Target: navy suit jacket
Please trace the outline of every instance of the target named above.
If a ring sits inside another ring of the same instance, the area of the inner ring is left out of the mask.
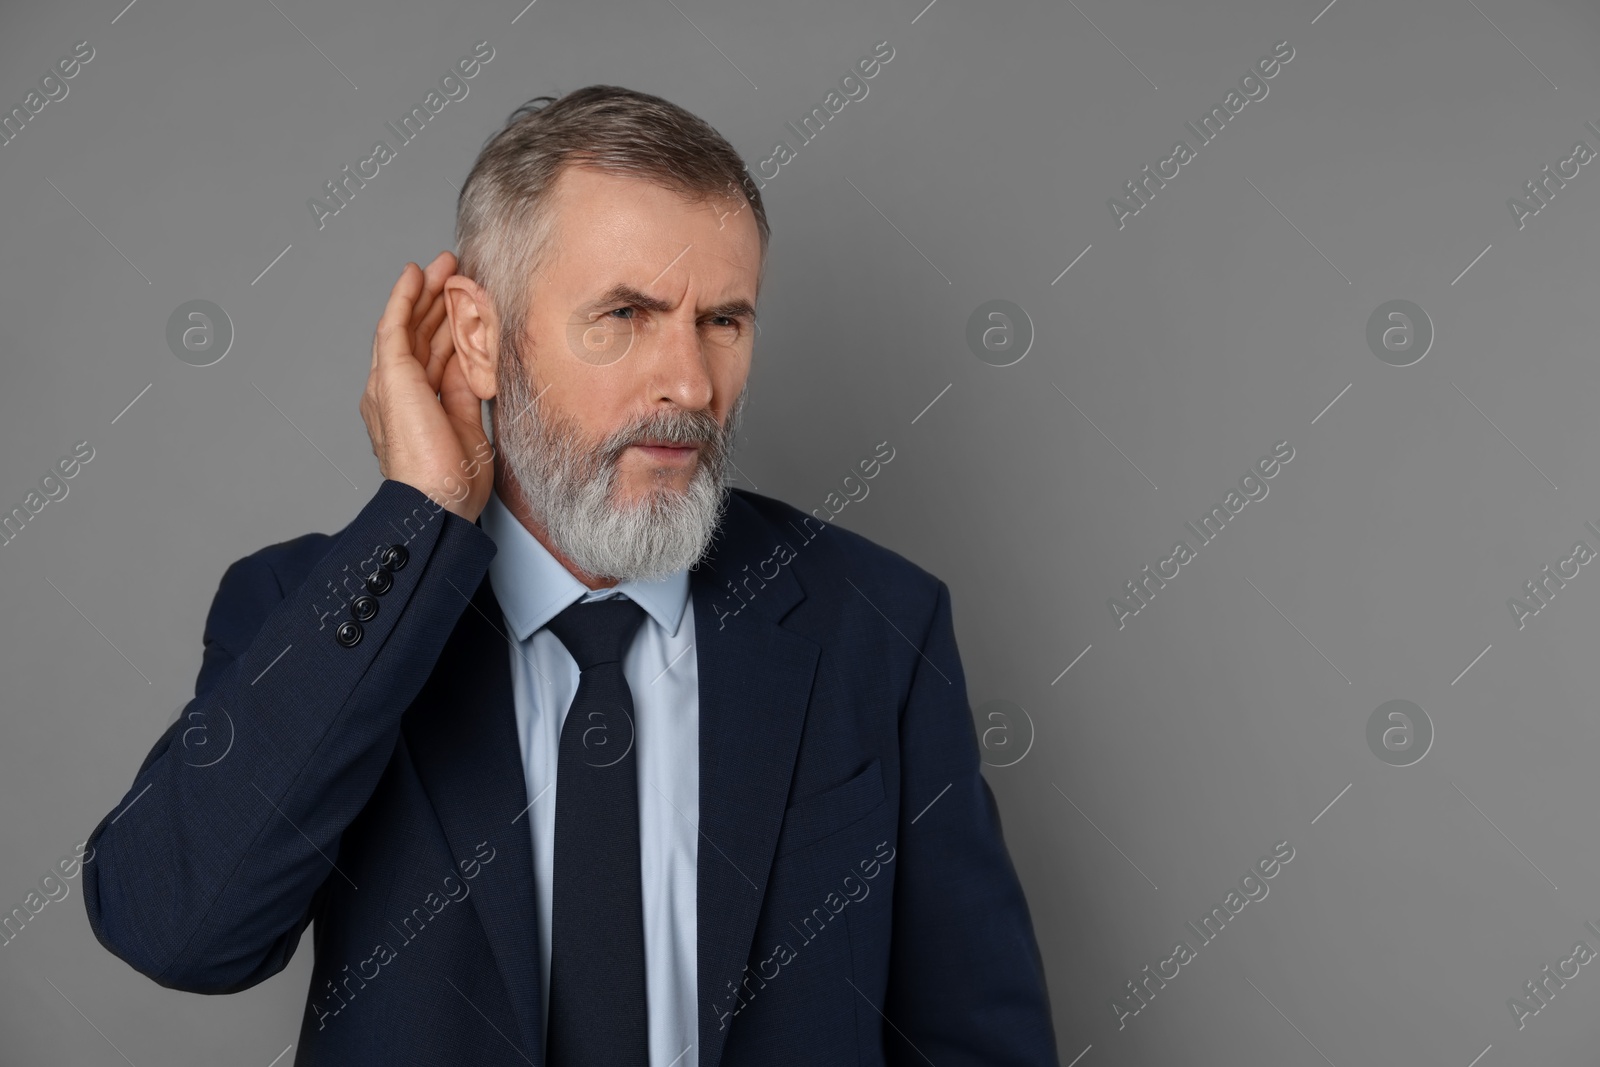
[[[388,479],[339,535],[311,534],[255,552],[225,570],[207,620],[196,694],[146,757],[126,795],[93,832],[83,888],[89,922],[104,947],[162,986],[197,993],[235,993],[279,973],[313,923],[314,969],[294,1063],[301,1065],[544,1065],[531,848],[504,623],[487,575],[496,548],[486,533],[406,484]],[[896,554],[766,496],[734,489],[708,559],[691,572],[700,707],[697,997],[700,1067],[799,1065],[1057,1065],[1042,962],[980,758],[944,582]]]

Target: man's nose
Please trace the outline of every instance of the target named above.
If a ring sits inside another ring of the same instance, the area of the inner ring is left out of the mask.
[[[651,376],[650,385],[652,399],[665,398],[688,410],[702,410],[708,406],[712,397],[712,387],[706,346],[695,321],[672,319],[665,322],[648,363]]]

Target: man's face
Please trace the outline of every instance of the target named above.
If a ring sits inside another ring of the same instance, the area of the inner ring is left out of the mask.
[[[523,340],[501,337],[495,416],[496,442],[525,499],[563,553],[588,572],[626,579],[668,573],[697,559],[720,513],[722,484],[751,360],[760,247],[754,219],[737,194],[692,203],[651,182],[570,166],[556,184],[551,260],[529,284],[529,312]]]

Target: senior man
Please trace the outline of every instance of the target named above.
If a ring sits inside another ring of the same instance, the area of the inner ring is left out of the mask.
[[[770,1067],[777,1064],[1056,1065],[1041,957],[981,765],[944,582],[896,554],[767,496],[723,486],[751,367],[755,311],[770,233],[760,194],[731,146],[703,121],[663,99],[609,85],[525,104],[485,146],[459,195],[456,256],[405,266],[380,320],[361,410],[385,481],[345,529],[264,547],[227,568],[209,613],[195,697],[142,763],[122,803],[94,830],[83,895],[94,932],[108,949],[163,986],[207,994],[245,990],[281,971],[313,922],[315,953],[296,1064],[549,1064],[553,1067]],[[197,721],[233,730],[226,756],[201,758],[186,740]],[[738,613],[712,607],[743,588]]]

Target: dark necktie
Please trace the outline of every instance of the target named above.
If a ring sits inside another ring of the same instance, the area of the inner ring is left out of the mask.
[[[580,681],[560,733],[556,800],[547,1063],[552,1067],[648,1067],[648,1042],[633,699],[622,670],[622,658],[646,614],[635,601],[616,597],[572,604],[547,624],[580,666]]]

